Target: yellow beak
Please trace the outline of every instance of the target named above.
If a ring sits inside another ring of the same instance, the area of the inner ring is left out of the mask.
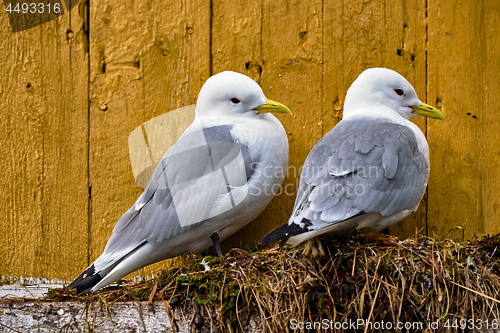
[[[424,105],[415,105],[410,107],[414,110],[415,115],[416,114],[421,115],[427,117],[436,119],[445,120],[445,118],[443,114],[437,109],[431,106],[424,103],[422,104]]]
[[[269,99],[266,99],[266,104],[264,104],[254,109],[258,111],[258,113],[279,113],[292,114],[289,108],[282,104],[278,102],[273,101]]]

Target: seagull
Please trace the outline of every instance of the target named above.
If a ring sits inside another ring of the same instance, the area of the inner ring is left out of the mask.
[[[200,90],[193,122],[159,162],[144,191],[130,209],[121,216],[116,225],[103,253],[78,277],[69,286],[80,292],[86,290],[95,291],[147,265],[188,252],[199,253],[214,245],[220,257],[222,254],[219,243],[243,227],[260,214],[273,198],[277,186],[281,186],[288,163],[288,139],[282,124],[272,113],[292,114],[285,105],[266,98],[260,86],[250,78],[240,73],[226,71],[210,77]]]
[[[423,133],[410,119],[419,116],[444,120],[444,116],[439,110],[420,101],[412,85],[402,76],[396,72],[385,68],[372,68],[364,71],[353,83],[349,89],[346,96],[342,120],[316,144],[310,152],[303,167],[297,196],[292,214],[288,222],[271,231],[259,241],[260,246],[279,241],[280,247],[289,244],[294,246],[321,234],[327,233],[348,234],[381,230],[401,220],[417,209],[425,191],[430,171],[428,143]]]

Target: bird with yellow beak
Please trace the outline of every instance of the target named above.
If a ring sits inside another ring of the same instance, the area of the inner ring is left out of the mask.
[[[423,132],[409,119],[420,116],[444,120],[443,114],[437,109],[421,102],[411,84],[401,75],[391,70],[383,68],[373,68],[365,71],[353,82],[346,95],[342,120],[313,147],[306,160],[302,170],[299,188],[293,212],[288,222],[270,232],[259,241],[262,246],[279,240],[281,246],[288,244],[295,245],[325,233],[345,234],[381,230],[401,220],[417,209],[426,189],[430,169],[428,144]]]
[[[103,253],[77,278],[69,285],[79,291],[99,289],[147,265],[188,252],[199,253],[214,245],[219,255],[223,255],[218,242],[229,237],[259,215],[273,198],[276,186],[281,186],[288,163],[288,139],[282,124],[272,113],[291,114],[290,110],[284,105],[266,98],[260,86],[247,76],[233,72],[223,72],[209,78],[201,89],[198,97],[194,121],[159,162],[144,191],[128,211],[124,213],[117,223]]]

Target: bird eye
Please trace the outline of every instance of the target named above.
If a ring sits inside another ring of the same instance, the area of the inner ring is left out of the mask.
[[[240,100],[236,98],[232,98],[231,101],[233,104],[237,104],[241,102]]]
[[[404,95],[404,91],[401,89],[394,89],[395,92],[400,96]]]

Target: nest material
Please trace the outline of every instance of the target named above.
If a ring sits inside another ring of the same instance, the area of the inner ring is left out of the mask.
[[[159,274],[156,278],[136,284],[124,284],[107,288],[98,292],[77,295],[72,288],[52,289],[44,301],[70,301],[98,302],[107,307],[117,301],[162,301],[166,311],[169,311],[167,302],[189,315],[193,313],[193,301],[199,304],[205,323],[218,331],[246,331],[251,326],[263,332],[276,332],[303,328],[307,331],[393,331],[423,332],[452,331],[477,327],[481,322],[484,330],[487,320],[490,329],[500,317],[500,248],[500,235],[460,243],[450,239],[439,240],[418,236],[402,241],[393,236],[375,235],[345,239],[323,237],[322,242],[326,255],[318,258],[304,257],[300,246],[283,250],[272,248],[259,251],[234,249],[223,258],[204,257],[211,270],[206,271],[200,257],[187,255],[175,265]],[[402,330],[397,330],[398,323],[403,323]]]

